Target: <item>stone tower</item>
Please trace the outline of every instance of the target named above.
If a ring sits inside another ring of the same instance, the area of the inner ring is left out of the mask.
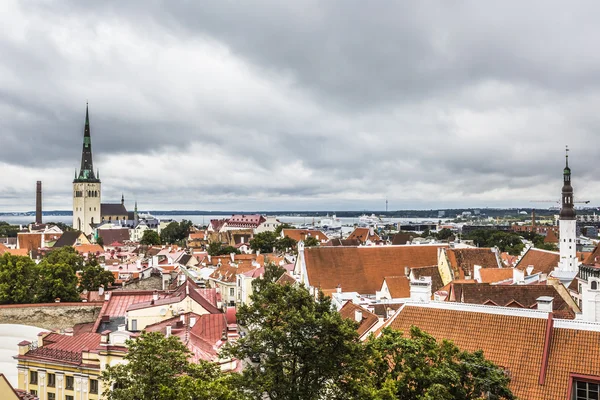
[[[89,236],[93,231],[93,225],[101,222],[101,182],[99,178],[99,172],[96,176],[93,169],[92,150],[88,107],[86,103],[86,114],[81,164],[79,173],[75,172],[75,178],[73,182],[73,227]]]

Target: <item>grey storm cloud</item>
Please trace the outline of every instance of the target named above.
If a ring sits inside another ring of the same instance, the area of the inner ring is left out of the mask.
[[[561,1],[539,1],[494,3],[477,1],[364,2],[356,0],[323,2],[314,0],[234,2],[154,1],[8,1],[0,5],[0,24],[6,28],[0,42],[0,210],[32,209],[32,183],[43,179],[53,209],[70,209],[70,182],[79,162],[85,105],[89,100],[95,165],[100,169],[105,199],[117,199],[122,191],[151,208],[172,209],[348,209],[383,208],[383,198],[389,198],[392,208],[527,205],[530,199],[559,197],[564,145],[571,145],[575,188],[583,196],[597,203],[600,184],[595,168],[595,141],[600,128],[600,56],[594,51],[600,32],[596,19],[600,5],[590,1],[565,6]]]

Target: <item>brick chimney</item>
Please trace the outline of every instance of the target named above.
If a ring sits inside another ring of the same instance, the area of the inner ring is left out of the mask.
[[[42,224],[42,183],[41,181],[37,181],[36,188],[36,218],[35,220],[36,224]]]

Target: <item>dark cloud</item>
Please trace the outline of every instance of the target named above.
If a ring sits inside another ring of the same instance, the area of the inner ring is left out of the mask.
[[[101,169],[105,199],[118,199],[122,191],[152,208],[262,209],[383,208],[386,196],[399,208],[419,207],[525,205],[533,198],[558,197],[565,144],[570,144],[577,191],[594,201],[600,183],[595,172],[595,140],[600,124],[600,57],[593,51],[600,30],[595,19],[600,6],[593,2],[570,5],[552,1],[494,3],[474,1],[365,3],[357,0],[325,2],[310,0],[295,2],[261,1],[251,2],[88,1],[9,1],[0,6],[0,21],[6,32],[0,39],[0,188],[0,210],[32,208],[31,183],[43,178],[53,208],[70,209],[70,181],[79,162],[85,105],[89,100],[96,168]]]

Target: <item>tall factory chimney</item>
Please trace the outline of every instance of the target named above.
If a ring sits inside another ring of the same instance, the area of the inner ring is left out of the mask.
[[[41,181],[37,181],[36,194],[36,218],[35,220],[36,224],[42,224],[42,183]]]

